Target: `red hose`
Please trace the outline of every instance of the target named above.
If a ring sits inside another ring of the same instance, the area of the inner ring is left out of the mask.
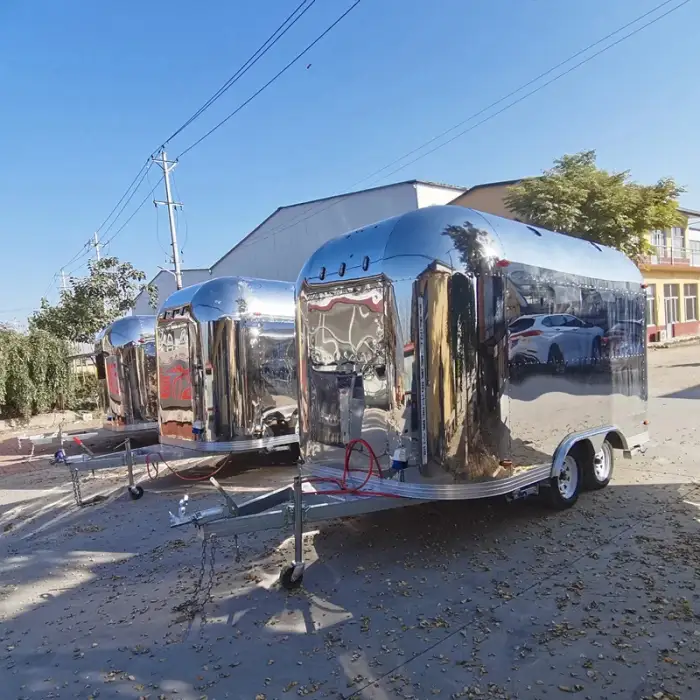
[[[362,491],[374,474],[375,466],[376,468],[376,475],[379,479],[383,478],[377,457],[372,448],[366,440],[362,439],[354,439],[349,441],[346,447],[344,462],[344,466],[342,478],[338,479],[329,477],[311,477],[306,479],[307,482],[330,482],[336,484],[338,488],[333,490],[314,491],[318,495],[370,495],[397,498],[402,498],[396,494],[373,491]],[[366,473],[367,474],[362,484],[356,487],[348,487],[348,480],[350,473],[354,471],[363,471],[358,469],[352,469],[350,466],[350,458],[353,451],[353,447],[358,443],[366,447],[369,455],[369,467]]]

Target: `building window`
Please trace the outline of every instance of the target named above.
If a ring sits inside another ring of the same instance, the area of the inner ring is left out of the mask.
[[[665,231],[656,230],[651,232],[651,241],[652,245],[658,248],[662,248],[666,246],[665,239]]]
[[[698,283],[693,283],[691,284],[684,284],[685,316],[686,321],[698,321]]]
[[[680,312],[679,284],[664,284],[664,299],[665,321],[667,325],[679,322]]]
[[[646,297],[647,313],[647,326],[657,326],[656,290],[656,284],[649,284],[646,290],[647,298]]]
[[[672,227],[672,244],[674,251],[681,251],[684,247],[684,232],[682,228],[676,227]]]

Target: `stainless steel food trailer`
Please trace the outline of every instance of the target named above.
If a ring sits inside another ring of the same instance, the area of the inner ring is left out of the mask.
[[[207,453],[231,453],[285,449],[298,457],[296,353],[294,337],[294,287],[291,283],[240,277],[219,277],[175,292],[166,300],[159,313],[157,346],[159,391],[160,441],[164,444]]]
[[[556,509],[573,506],[583,488],[600,489],[609,483],[617,450],[628,457],[648,441],[646,342],[621,343],[626,353],[607,353],[608,339],[645,320],[645,286],[638,268],[623,253],[591,242],[460,207],[438,206],[414,211],[335,238],[318,249],[299,274],[296,290],[300,441],[305,462],[293,484],[238,505],[227,496],[225,505],[189,514],[185,500],[171,517],[173,527],[195,522],[206,538],[294,526],[296,559],[281,572],[281,584],[289,589],[300,585],[304,569],[301,540],[303,527],[313,522],[429,501],[543,494]]]
[[[156,316],[135,315],[118,319],[105,328],[96,340],[96,361],[105,413],[104,429],[122,433],[136,433],[142,431],[157,431],[157,377],[155,343]]]

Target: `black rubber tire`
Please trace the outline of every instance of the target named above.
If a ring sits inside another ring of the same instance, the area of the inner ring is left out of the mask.
[[[296,580],[292,580],[292,575],[295,568],[294,564],[288,564],[280,571],[279,581],[282,588],[291,591],[296,590],[301,587],[303,579],[303,573]]]
[[[549,487],[545,489],[545,496],[549,507],[555,510],[565,510],[574,506],[578,499],[583,485],[583,471],[579,461],[574,454],[570,452],[566,457],[573,457],[576,467],[578,476],[576,489],[572,496],[567,498],[560,492],[559,485],[559,477],[551,477]]]
[[[614,469],[614,450],[612,444],[606,440],[603,444],[601,449],[606,452],[606,456],[610,463],[610,467],[606,478],[601,480],[595,473],[594,463],[587,465],[583,472],[583,485],[586,490],[599,490],[605,488],[610,482],[612,478]]]
[[[565,368],[564,358],[558,345],[555,344],[550,347],[548,354],[548,365],[554,373],[562,373]]]
[[[132,500],[139,500],[144,494],[144,490],[141,486],[137,486],[129,487],[128,490],[130,496]]]

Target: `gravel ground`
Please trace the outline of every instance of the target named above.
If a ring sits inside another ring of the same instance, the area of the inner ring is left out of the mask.
[[[74,506],[66,471],[43,460],[28,464],[6,456],[0,462],[0,613],[0,699],[66,699],[269,700],[300,696],[349,699],[508,698],[527,700],[554,698],[694,700],[700,697],[700,625],[698,519],[700,499],[695,458],[699,446],[696,400],[700,399],[700,347],[686,346],[650,353],[652,447],[633,461],[617,459],[614,481],[605,491],[583,495],[574,510],[556,514],[533,502],[513,504],[471,502],[422,505],[329,524],[306,536],[307,570],[303,590],[288,595],[274,584],[281,565],[292,559],[291,541],[281,543],[274,532],[240,538],[240,563],[231,540],[218,543],[211,603],[192,621],[173,609],[187,600],[201,562],[201,545],[192,529],[169,530],[166,514],[186,491],[197,506],[219,502],[209,485],[187,484],[170,475],[144,483],[145,497],[134,502],[125,494],[123,469],[107,470],[83,478],[83,495],[110,495],[106,501],[78,511]],[[238,499],[286,481],[292,472],[281,466],[251,466],[244,470],[234,465],[220,472],[221,482]]]

